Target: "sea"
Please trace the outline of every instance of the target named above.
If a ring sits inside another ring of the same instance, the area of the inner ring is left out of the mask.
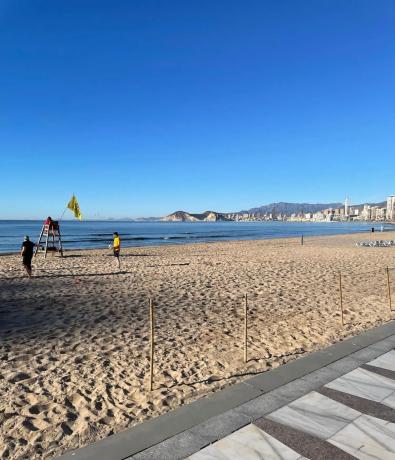
[[[269,222],[164,222],[106,221],[74,221],[65,220],[60,223],[61,236],[64,249],[106,248],[112,241],[113,232],[117,231],[120,235],[123,247],[152,246],[164,245],[237,240],[253,240],[291,237],[328,235],[343,234],[359,232],[370,232],[373,226],[377,232],[381,230],[382,223],[357,222],[321,222],[317,223],[285,222],[275,221]],[[28,235],[33,242],[37,242],[43,223],[42,221],[26,220],[0,220],[0,253],[10,253],[19,251],[24,235]],[[383,224],[383,230],[395,230],[395,226],[388,224]]]

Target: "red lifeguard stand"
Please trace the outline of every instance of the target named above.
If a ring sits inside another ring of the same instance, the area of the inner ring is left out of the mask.
[[[48,219],[43,225],[35,252],[35,257],[39,250],[44,253],[44,258],[46,258],[48,251],[53,253],[58,251],[63,258],[63,252],[59,222],[51,220],[48,223]],[[44,248],[40,247],[42,242],[44,244]]]

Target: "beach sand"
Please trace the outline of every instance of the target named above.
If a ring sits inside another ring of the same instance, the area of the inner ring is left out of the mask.
[[[0,458],[51,458],[71,449],[78,448],[194,400],[258,372],[268,370],[391,319],[389,304],[386,267],[395,267],[395,248],[358,248],[354,242],[369,239],[371,234],[307,238],[303,247],[298,239],[229,242],[123,249],[119,274],[109,250],[68,251],[62,263],[58,257],[34,258],[34,280],[25,279],[18,255],[0,256]],[[154,391],[149,393],[149,297],[153,298],[156,308],[156,345]],[[245,292],[249,300],[249,363],[243,363],[243,317]],[[342,274],[345,327],[341,325],[339,297],[339,270]],[[393,290],[392,302],[395,310],[395,269],[389,271]],[[395,239],[395,232],[374,235],[374,239]]]

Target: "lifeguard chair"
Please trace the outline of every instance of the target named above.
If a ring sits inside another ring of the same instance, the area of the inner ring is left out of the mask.
[[[39,250],[44,253],[44,258],[46,258],[48,252],[54,253],[55,252],[59,252],[62,258],[63,256],[63,251],[59,223],[60,222],[47,219],[42,228],[38,242],[35,252],[35,257]],[[42,248],[41,244],[44,244],[44,247]]]

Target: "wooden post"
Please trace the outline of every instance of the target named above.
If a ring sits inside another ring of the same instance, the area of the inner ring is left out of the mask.
[[[154,390],[153,389],[153,372],[154,352],[154,329],[155,325],[154,318],[154,310],[153,303],[151,298],[149,298],[150,320],[150,391]]]
[[[342,325],[344,328],[344,321],[343,304],[342,287],[342,281],[341,272],[339,272],[339,291],[340,299],[341,315],[341,319]]]
[[[388,293],[389,299],[389,303],[390,311],[392,311],[392,305],[391,292],[390,277],[389,273],[389,269],[388,267],[386,268],[387,276]]]
[[[301,239],[301,245],[304,245],[304,237],[302,234]]]
[[[244,315],[244,362],[247,363],[247,342],[248,324],[248,297],[246,293],[245,295]]]

